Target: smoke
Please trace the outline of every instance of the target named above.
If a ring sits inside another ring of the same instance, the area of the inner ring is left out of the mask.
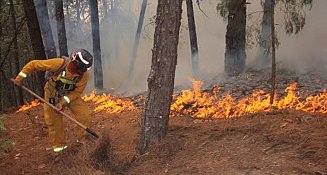
[[[277,51],[277,57],[279,62],[281,62],[281,66],[294,70],[299,73],[305,73],[314,71],[327,72],[327,41],[326,37],[327,33],[327,22],[324,18],[325,14],[325,9],[323,8],[327,6],[327,1],[315,1],[311,10],[312,11],[308,11],[306,17],[306,23],[302,31],[298,35],[294,36],[289,36],[280,31],[280,36],[281,44]]]
[[[128,78],[128,71],[133,44],[142,0],[119,0],[111,1],[107,0],[108,5],[108,15],[104,17],[102,2],[104,2],[99,0],[100,26],[101,45],[104,76],[104,87],[108,89],[114,89],[117,93],[132,94],[147,91],[147,78],[150,70],[154,35],[157,0],[148,0],[147,7],[135,64],[134,72],[130,81]],[[307,12],[306,19],[306,23],[303,30],[297,35],[285,35],[282,16],[280,11],[276,10],[276,24],[280,45],[276,53],[277,65],[297,71],[301,73],[317,69],[326,71],[327,67],[326,61],[327,49],[326,30],[327,26],[327,22],[324,18],[325,14],[324,9],[327,5],[327,1],[315,1],[311,10]],[[224,63],[226,24],[215,9],[220,0],[207,0],[201,2],[201,8],[205,13],[201,12],[194,2],[195,19],[198,39],[200,65],[201,80],[207,80],[212,78],[223,72]],[[78,48],[84,48],[93,51],[92,46],[90,18],[87,14],[89,9],[87,3],[81,3],[81,22],[76,21],[76,14],[78,10],[75,0],[66,10],[65,18],[69,51]],[[191,53],[187,23],[186,4],[183,3],[182,27],[181,27],[175,83],[176,86],[186,84],[190,85],[189,80],[192,74]],[[248,6],[247,13],[263,11],[259,1],[246,5]],[[257,47],[247,48],[247,64],[253,62],[257,51]],[[88,86],[88,90],[93,89],[93,84],[92,75]],[[262,13],[259,13],[259,19],[262,19]],[[50,13],[50,18],[54,18],[53,13]],[[113,6],[109,2],[116,2]],[[55,23],[51,24],[55,29]]]
[[[155,18],[157,5],[157,1],[153,0],[148,0],[148,3],[146,12],[136,59],[134,71],[132,75],[132,79],[128,79],[128,71],[133,44],[142,0],[124,0],[117,4],[116,8],[110,9],[108,17],[102,20],[102,24],[100,33],[101,39],[102,58],[104,75],[105,87],[108,89],[113,89],[117,92],[127,94],[142,92],[147,91],[147,79],[151,64],[154,32],[155,28]],[[197,29],[199,46],[200,62],[201,79],[207,79],[211,76],[215,75],[223,70],[225,24],[217,16],[215,7],[217,2],[209,1],[201,8],[206,12],[206,16],[195,6],[195,18]],[[187,22],[186,5],[184,2],[183,9],[182,24],[181,28],[179,46],[175,83],[176,86],[189,83],[189,79],[192,75],[191,52]],[[94,88],[90,85],[89,89]]]
[[[201,12],[197,7],[194,8],[195,12],[195,18],[197,30],[199,48],[201,80],[211,78],[223,70],[224,46],[224,39],[226,28],[224,23],[221,19],[217,18],[217,13],[215,7],[217,3],[211,0],[203,3],[202,9],[205,11],[206,15]],[[153,38],[155,26],[155,20],[157,1],[153,0],[149,0],[145,17],[143,29],[135,65],[134,73],[131,82],[125,83],[129,86],[120,88],[126,88],[126,91],[130,93],[147,90],[147,77],[149,73],[151,62],[153,43]],[[177,86],[186,84],[191,85],[188,80],[192,75],[192,62],[187,20],[186,5],[184,2],[183,7],[182,23],[180,33],[180,37],[178,49],[178,55],[176,71],[175,84]],[[141,7],[141,0],[137,4],[138,8]],[[127,73],[128,64],[126,64],[125,70]],[[128,51],[128,57],[131,51],[130,48]],[[124,81],[124,79],[119,78],[119,81]],[[123,72],[121,76],[126,77]],[[135,26],[133,34],[135,33],[136,27]],[[134,41],[134,34],[131,40]],[[138,15],[140,8],[136,14]],[[127,58],[126,63],[129,63]],[[127,82],[128,79],[124,78]],[[138,18],[136,20],[137,23]]]
[[[327,1],[314,1],[313,5],[311,10],[305,9],[306,17],[306,22],[303,29],[296,35],[293,34],[289,35],[285,33],[284,15],[279,8],[275,9],[275,25],[277,34],[277,38],[280,44],[276,51],[276,55],[277,67],[282,68],[288,69],[300,74],[316,71],[321,72],[327,72],[327,60],[326,56],[327,52],[327,46],[326,34],[327,22],[324,18],[324,8],[327,4]],[[256,52],[258,48],[256,47],[247,50],[248,59],[247,62],[251,64],[256,64],[255,62],[253,63]],[[258,3],[253,3],[248,6],[248,11],[256,11],[262,6]]]

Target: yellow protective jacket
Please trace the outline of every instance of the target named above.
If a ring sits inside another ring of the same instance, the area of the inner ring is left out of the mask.
[[[22,80],[33,73],[37,71],[46,71],[55,72],[59,70],[65,63],[65,59],[61,58],[52,58],[54,59],[42,60],[33,60],[26,64],[18,75],[17,74],[16,80]],[[80,76],[79,80],[76,84],[76,88],[72,91],[71,91],[60,101],[62,104],[66,104],[71,102],[78,98],[84,90],[87,84],[89,76],[89,72],[86,72],[82,75],[75,74],[69,71],[68,67],[65,68],[66,73],[65,77],[72,79],[77,76]]]

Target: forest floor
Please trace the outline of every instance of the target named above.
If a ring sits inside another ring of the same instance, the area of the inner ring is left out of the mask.
[[[196,174],[231,175],[327,175],[327,118],[326,114],[289,110],[256,113],[235,118],[215,119],[195,119],[188,115],[182,114],[170,117],[168,134],[166,138],[158,144],[151,146],[148,152],[142,155],[138,155],[136,150],[140,128],[141,108],[135,111],[112,114],[101,111],[93,115],[91,128],[102,136],[108,136],[110,140],[85,140],[84,144],[78,144],[75,140],[72,130],[76,127],[69,121],[65,119],[67,138],[70,144],[62,153],[52,153],[43,116],[43,111],[41,105],[22,112],[7,114],[4,119],[6,130],[0,132],[1,144],[0,151],[4,152],[0,157],[0,175],[31,174],[35,175],[52,174],[86,175],[121,174],[132,175],[151,174],[155,175],[166,174]],[[100,150],[101,141],[108,141],[110,147]]]

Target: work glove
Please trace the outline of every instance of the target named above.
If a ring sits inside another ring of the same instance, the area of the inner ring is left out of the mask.
[[[14,83],[14,84],[21,87],[23,84],[21,80],[16,80],[15,78]]]
[[[63,109],[63,104],[59,102],[56,106],[56,108],[59,110],[57,111],[62,111]]]

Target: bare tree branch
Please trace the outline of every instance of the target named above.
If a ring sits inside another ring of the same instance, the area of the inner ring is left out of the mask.
[[[21,22],[19,26],[17,31],[14,36],[10,42],[8,47],[2,60],[0,64],[0,68],[2,68],[7,57],[10,51],[10,49],[12,45],[16,39],[19,33],[23,27],[26,21],[26,18],[24,17]]]
[[[196,0],[196,2],[200,11],[207,17],[209,16],[201,9],[199,0]]]

